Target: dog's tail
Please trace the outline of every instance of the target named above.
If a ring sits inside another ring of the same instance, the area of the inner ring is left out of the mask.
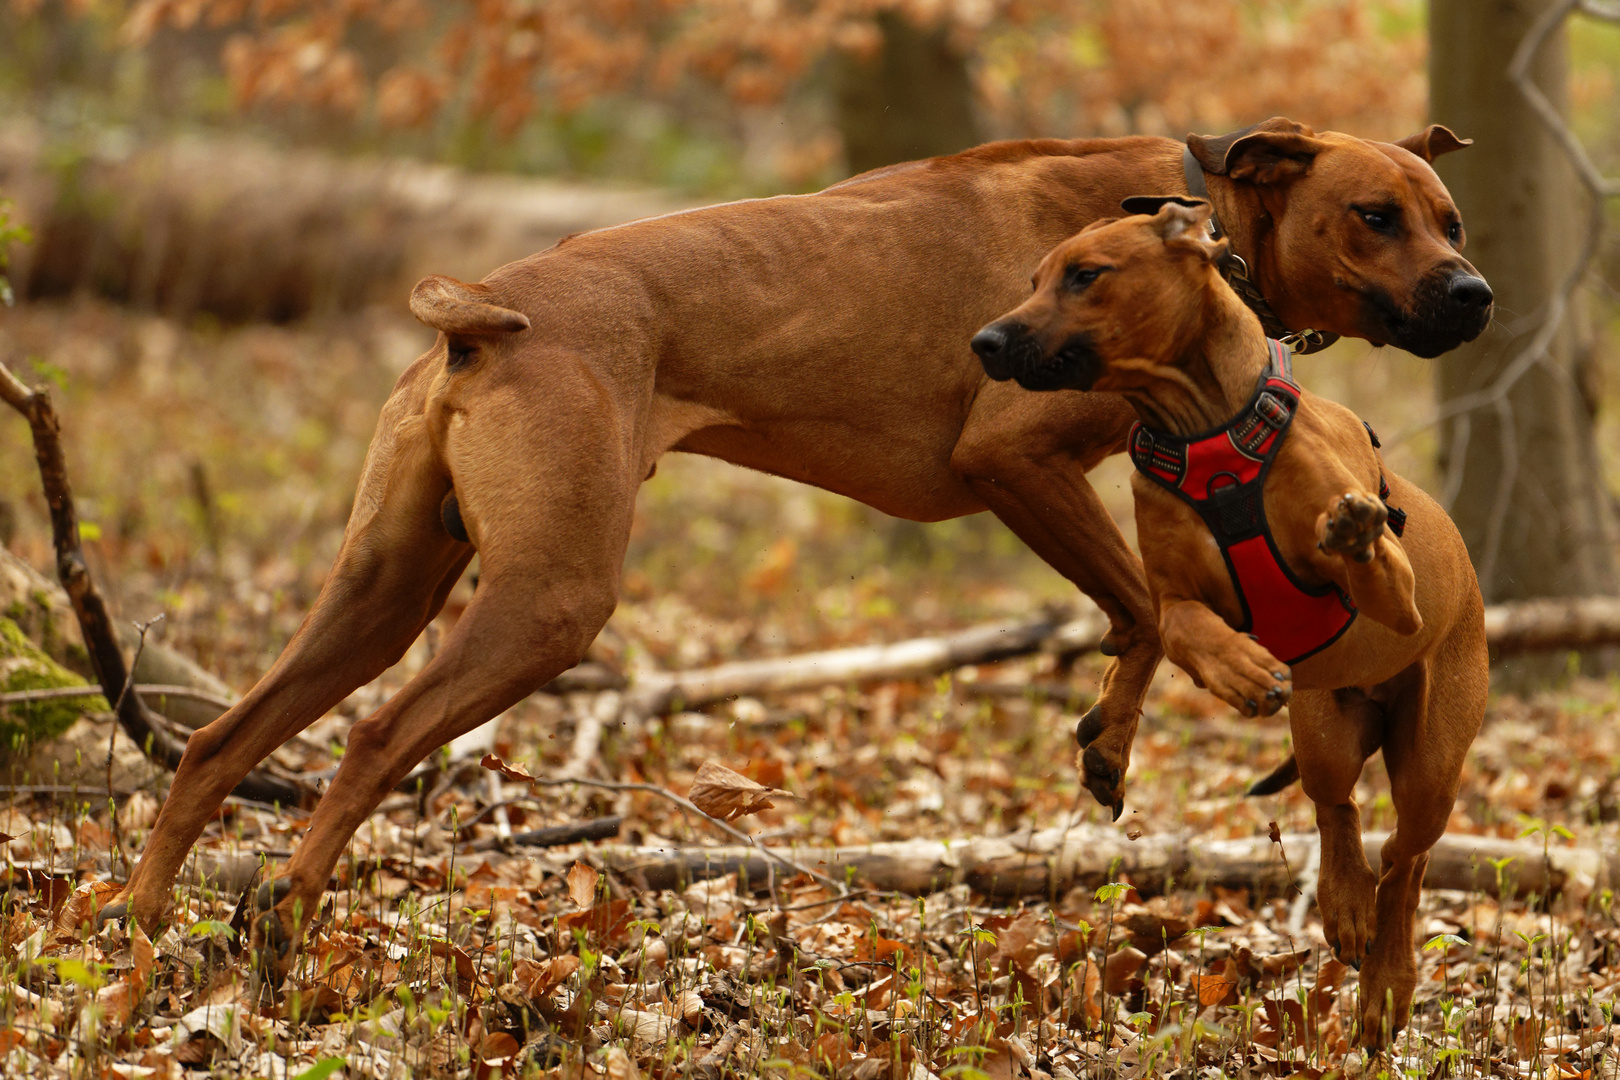
[[[1295,782],[1299,779],[1299,771],[1295,757],[1291,754],[1284,762],[1267,775],[1252,785],[1246,794],[1250,796],[1264,796],[1276,794]]]

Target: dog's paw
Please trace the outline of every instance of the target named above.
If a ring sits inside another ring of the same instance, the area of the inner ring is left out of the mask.
[[[1341,555],[1359,563],[1369,563],[1374,556],[1374,545],[1383,531],[1388,514],[1387,509],[1381,501],[1356,492],[1348,492],[1334,501],[1332,505],[1317,521],[1318,548],[1327,553]]]
[[[1197,658],[1194,680],[1247,717],[1272,716],[1290,700],[1292,691],[1291,676],[1287,667],[1250,635],[1235,634],[1230,636],[1219,648],[1203,654]]]
[[[1324,937],[1338,960],[1359,970],[1373,945],[1377,918],[1376,898],[1377,878],[1369,868],[1338,870],[1325,866],[1319,885],[1317,901],[1322,916]]]

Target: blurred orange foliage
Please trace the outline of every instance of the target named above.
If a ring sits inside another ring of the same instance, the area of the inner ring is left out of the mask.
[[[869,56],[883,44],[876,15],[895,10],[922,27],[946,27],[954,44],[971,62],[994,129],[1010,134],[1123,134],[1217,130],[1284,111],[1322,127],[1346,127],[1363,134],[1392,134],[1418,123],[1424,103],[1422,26],[1409,0],[545,0],[136,0],[123,30],[126,42],[142,44],[160,27],[234,27],[223,61],[239,103],[299,104],[354,116],[370,105],[385,125],[423,125],[448,108],[486,119],[508,135],[540,108],[565,113],[604,93],[633,92],[657,96],[693,79],[722,88],[740,105],[773,104],[813,73],[819,60],[837,51]],[[393,42],[393,55],[369,69],[355,38]]]

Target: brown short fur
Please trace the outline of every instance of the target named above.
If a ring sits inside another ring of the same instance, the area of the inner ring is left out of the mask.
[[[476,550],[482,570],[478,592],[432,661],[381,709],[352,725],[345,757],[299,848],[269,891],[258,933],[276,970],[314,912],[344,845],[384,796],[429,752],[493,717],[578,661],[614,609],[636,491],[662,454],[675,450],[706,454],[836,491],[903,518],[930,521],[990,510],[1109,614],[1111,665],[1096,709],[1086,782],[1103,802],[1118,805],[1142,699],[1162,652],[1145,579],[1084,473],[1119,447],[1133,414],[1117,395],[1036,393],[990,379],[967,345],[975,329],[1027,293],[1029,272],[1051,246],[1135,196],[1184,191],[1182,142],[1139,138],[1009,143],[869,173],[815,195],[743,201],[590,232],[492,273],[476,286],[431,277],[413,293],[412,309],[441,336],[402,376],[380,415],[340,554],[309,616],[268,673],[232,710],[192,736],[151,838],[114,912],[129,911],[154,933],[169,911],[171,885],[188,851],[231,788],[268,754],[398,659],[436,613]],[[1431,350],[1479,333],[1435,288],[1466,265],[1440,233],[1456,212],[1427,161],[1455,141],[1431,128],[1397,144],[1372,143],[1276,119],[1232,139],[1193,139],[1225,221],[1275,310],[1296,324]],[[1370,199],[1403,209],[1410,227],[1388,239],[1369,238],[1352,208]]]
[[[1239,599],[1214,537],[1193,508],[1143,475],[1133,477],[1140,545],[1166,655],[1202,685],[1247,715],[1275,712],[1291,695],[1290,720],[1299,775],[1317,810],[1322,849],[1318,899],[1327,939],[1340,959],[1361,966],[1363,1040],[1377,1045],[1407,1020],[1416,979],[1413,925],[1427,852],[1443,834],[1458,790],[1463,759],[1482,722],[1489,681],[1482,601],[1465,546],[1449,516],[1424,492],[1387,469],[1355,414],[1306,391],[1266,483],[1263,500],[1275,541],[1290,569],[1308,585],[1336,584],[1352,598],[1361,614],[1334,644],[1288,668],[1249,635],[1232,630],[1244,620]],[[1149,427],[1187,436],[1217,427],[1245,406],[1268,360],[1261,324],[1222,280],[1213,261],[1225,248],[1205,232],[1209,206],[1168,203],[1153,217],[1139,215],[1087,230],[1050,252],[1037,272],[1035,296],[998,322],[1032,339],[1041,352],[1083,351],[1091,387],[1123,394]],[[1353,790],[1366,759],[1381,748],[1388,768],[1398,823],[1383,848],[1380,875],[1365,860]],[[1390,503],[1408,514],[1402,538],[1388,528],[1379,477],[1388,478]]]

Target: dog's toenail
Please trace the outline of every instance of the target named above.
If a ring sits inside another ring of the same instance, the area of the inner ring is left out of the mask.
[[[1286,673],[1279,671],[1275,671],[1272,673],[1274,678],[1281,682],[1286,681],[1287,677]]]
[[[101,909],[97,916],[97,925],[98,929],[105,926],[110,922],[122,920],[127,916],[129,908],[128,902],[118,902]]]
[[[1121,816],[1123,811],[1123,800],[1113,803],[1112,810],[1112,819],[1117,822]]]

